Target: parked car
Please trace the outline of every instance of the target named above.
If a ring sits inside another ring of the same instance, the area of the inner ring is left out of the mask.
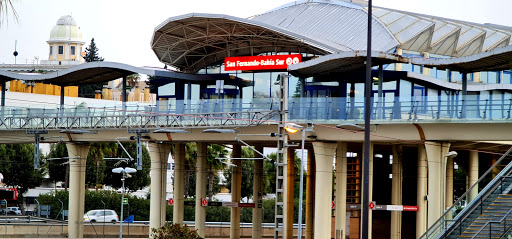
[[[84,214],[84,221],[87,222],[114,222],[114,223],[119,221],[119,218],[117,214],[114,210],[106,209],[99,209],[95,210],[91,210]]]
[[[22,215],[22,213],[20,209],[18,208],[20,207],[7,207],[6,214],[9,215]]]

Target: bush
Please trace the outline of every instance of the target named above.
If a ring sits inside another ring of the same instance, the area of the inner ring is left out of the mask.
[[[201,238],[197,233],[196,231],[193,231],[186,226],[182,226],[178,224],[172,224],[166,223],[164,226],[158,229],[153,228],[151,231],[152,235],[153,238],[160,239],[168,239],[172,238],[189,239],[199,239]]]

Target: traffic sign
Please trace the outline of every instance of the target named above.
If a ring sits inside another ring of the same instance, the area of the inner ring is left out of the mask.
[[[336,204],[333,200],[331,203],[331,208],[333,211],[336,207]]]
[[[128,204],[128,198],[123,198],[123,204]]]
[[[174,202],[173,198],[170,198],[168,201],[169,204],[172,205],[174,204]]]
[[[369,207],[369,208],[373,210],[375,206],[375,202],[374,201],[370,202]]]
[[[207,199],[203,198],[201,200],[201,206],[208,206],[208,202]]]

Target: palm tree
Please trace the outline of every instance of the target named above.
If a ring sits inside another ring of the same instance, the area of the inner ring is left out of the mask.
[[[219,170],[224,169],[224,164],[219,160],[216,158],[225,158],[228,153],[224,146],[215,144],[213,144],[208,146],[207,151],[207,161],[209,166],[208,179],[209,179],[208,184],[208,200],[212,202],[213,196],[213,190],[214,178],[215,176],[213,172]]]
[[[184,193],[185,198],[186,198],[191,195],[189,195],[190,178],[191,172],[195,170],[194,166],[197,160],[197,144],[194,142],[190,142],[185,145],[185,168]]]
[[[13,5],[12,0],[0,0],[0,25],[4,24],[3,23],[3,21],[5,18],[7,22],[9,12],[12,12],[13,17],[15,21],[18,21],[18,15]]]

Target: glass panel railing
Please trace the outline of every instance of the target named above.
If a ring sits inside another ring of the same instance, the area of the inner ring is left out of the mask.
[[[37,105],[21,107],[6,106],[0,113],[2,117],[73,117],[120,116],[133,115],[138,116],[171,114],[186,117],[197,117],[197,114],[216,114],[232,112],[257,112],[278,110],[278,100],[269,98],[255,98],[253,99],[218,99],[180,100],[170,99],[152,104],[133,102],[107,102],[103,104],[87,104],[83,103],[73,106],[67,105],[62,109],[57,105]],[[433,97],[417,96],[372,98],[370,113],[372,121],[377,123],[400,122],[441,122],[445,123],[456,122],[495,122],[511,120],[512,100],[479,100],[478,96],[472,95],[464,96],[452,95],[445,97]],[[289,120],[296,122],[326,123],[344,121],[351,121],[355,123],[360,123],[364,121],[364,98],[356,97],[312,97],[308,98],[290,98],[288,103],[289,111]]]
[[[457,238],[457,236],[462,234],[465,229],[472,223],[485,208],[499,196],[499,194],[507,193],[511,190],[512,178],[508,177],[512,174],[512,164],[509,157],[512,151],[511,147],[504,155],[480,177],[478,181],[474,184],[460,197],[454,203],[451,207],[447,209],[443,215],[431,226],[428,229],[420,238],[428,239],[435,238]],[[493,176],[492,173],[495,168],[506,163],[508,165],[498,174],[478,193],[478,189],[488,178]],[[467,201],[467,205],[462,210],[458,210],[459,206],[465,204]]]

